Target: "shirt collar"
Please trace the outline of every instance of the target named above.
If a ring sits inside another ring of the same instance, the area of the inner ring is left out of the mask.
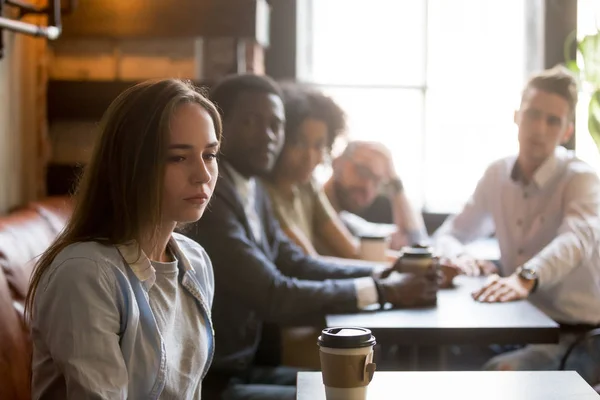
[[[250,203],[254,196],[255,192],[255,185],[256,185],[254,177],[246,178],[242,175],[236,170],[230,164],[225,162],[223,164],[225,168],[226,168],[230,175],[236,190],[241,199],[247,204]]]
[[[156,272],[149,259],[140,247],[136,241],[132,241],[125,244],[117,245],[116,247],[137,278],[142,282],[147,292],[153,286],[156,280]],[[175,239],[171,237],[168,242],[168,246],[174,254],[176,259],[179,260],[178,265],[179,268],[183,268],[184,272],[192,271],[192,268],[187,259],[180,249]]]
[[[533,176],[532,182],[539,188],[542,188],[554,175],[558,169],[559,161],[568,152],[563,146],[558,146],[552,154],[538,167]],[[513,181],[518,182],[522,181],[521,171],[518,164],[518,158],[514,163],[510,176]]]

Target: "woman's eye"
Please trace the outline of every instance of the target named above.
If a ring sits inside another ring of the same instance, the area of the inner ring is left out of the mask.
[[[181,156],[171,156],[168,158],[169,162],[181,162],[185,160],[185,157]]]
[[[205,158],[211,160],[216,160],[217,158],[217,154],[215,153],[210,153],[205,155]]]

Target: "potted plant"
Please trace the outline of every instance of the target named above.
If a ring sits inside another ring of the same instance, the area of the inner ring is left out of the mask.
[[[565,58],[567,67],[578,75],[580,79],[580,90],[589,95],[590,100],[588,106],[588,130],[597,148],[600,150],[600,28],[596,33],[586,36],[576,43],[576,33],[573,33],[570,39],[566,41],[565,50]],[[569,55],[571,47],[575,41],[577,48],[577,53],[581,59],[581,64],[578,64],[576,60],[571,59]]]

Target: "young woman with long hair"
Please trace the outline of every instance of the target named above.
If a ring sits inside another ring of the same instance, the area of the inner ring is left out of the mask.
[[[32,391],[33,399],[68,398],[154,399],[161,398],[199,399],[202,379],[209,367],[213,352],[213,332],[210,314],[214,287],[212,267],[207,254],[198,244],[174,231],[177,225],[196,221],[201,217],[212,194],[218,174],[217,157],[221,136],[221,121],[215,106],[190,84],[179,80],[170,79],[142,83],[126,90],[110,105],[99,126],[99,137],[76,194],[74,212],[64,231],[42,256],[34,269],[26,305],[33,340]]]

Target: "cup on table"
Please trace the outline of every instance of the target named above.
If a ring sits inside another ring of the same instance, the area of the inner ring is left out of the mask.
[[[336,327],[324,329],[318,339],[318,344],[320,348],[320,362],[327,400],[365,400],[367,395],[367,388],[373,377],[376,367],[373,361],[373,350],[376,340],[369,329],[356,327]]]
[[[418,274],[426,274],[432,269],[437,269],[439,265],[438,260],[433,253],[433,249],[430,247],[422,245],[414,245],[401,248],[402,254],[399,259],[401,271],[402,272]]]
[[[384,262],[387,260],[386,255],[386,251],[389,246],[389,236],[383,236],[370,235],[366,236],[360,236],[360,258],[363,260],[380,262]]]
[[[397,261],[395,266],[399,266],[399,271],[403,273],[408,273],[423,276],[427,276],[429,279],[436,280],[438,285],[441,283],[440,278],[440,267],[439,258],[435,256],[432,248],[424,245],[414,245],[401,248],[401,255]],[[437,304],[437,297],[436,300],[432,301],[431,305]],[[445,287],[451,286],[451,282],[445,285]]]

